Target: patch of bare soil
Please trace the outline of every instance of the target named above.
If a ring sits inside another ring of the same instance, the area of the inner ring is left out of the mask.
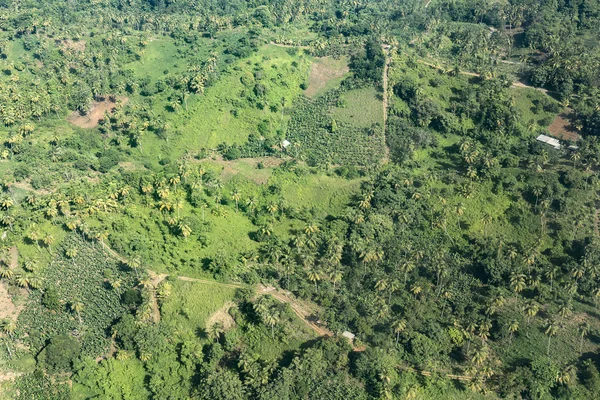
[[[0,282],[0,320],[8,318],[9,319],[16,320],[21,311],[23,307],[19,306],[15,306],[4,282]]]
[[[223,330],[227,330],[235,326],[235,322],[229,312],[231,308],[235,307],[235,303],[231,302],[227,302],[224,306],[209,317],[206,323],[207,328],[212,326],[215,324],[220,324]]]
[[[14,187],[27,191],[35,193],[39,195],[45,195],[50,194],[55,190],[39,189],[35,189],[28,180],[17,182],[11,184],[12,187]]]
[[[65,39],[67,40],[62,40],[60,43],[64,48],[69,49],[80,52],[84,52],[86,47],[86,42],[87,41],[83,40],[74,41],[70,39]]]
[[[309,78],[309,87],[304,92],[305,95],[309,97],[313,97],[323,89],[327,84],[331,80],[343,77],[349,70],[348,66],[330,57],[324,57],[316,60],[311,66]]]
[[[0,384],[3,382],[15,380],[18,377],[22,375],[21,373],[17,373],[12,371],[0,371]]]
[[[7,258],[8,266],[9,268],[14,269],[18,267],[18,257],[19,255],[18,250],[16,246],[11,246],[8,252],[8,260]]]
[[[564,140],[577,141],[581,139],[581,136],[577,132],[575,128],[569,120],[571,113],[570,115],[570,110],[557,115],[552,123],[548,128],[551,136]]]
[[[252,180],[259,184],[266,184],[271,174],[270,169],[275,168],[286,160],[282,158],[266,157],[249,158],[233,160],[231,161],[223,160],[221,156],[212,161],[224,166],[221,175],[224,181],[236,175],[241,174],[247,178]],[[256,168],[249,170],[252,172],[248,172],[248,166],[244,168],[244,164],[253,166]],[[261,170],[255,167],[260,163],[264,166]]]
[[[136,171],[141,169],[145,169],[145,167],[135,164],[137,163],[131,162],[121,162],[117,165],[127,171]]]
[[[102,101],[94,102],[89,112],[85,114],[75,111],[67,118],[68,122],[82,128],[95,128],[104,117],[105,112],[113,113],[115,107],[119,101],[124,105],[129,99],[125,97],[118,97],[116,102],[111,100],[108,96]]]

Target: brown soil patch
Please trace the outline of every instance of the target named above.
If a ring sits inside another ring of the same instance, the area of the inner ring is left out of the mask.
[[[331,80],[337,79],[343,77],[349,70],[347,63],[342,60],[337,60],[330,57],[324,57],[316,60],[311,66],[309,78],[309,87],[304,92],[305,96],[312,97],[319,93]]]
[[[145,167],[141,165],[139,165],[133,162],[121,162],[117,165],[127,171],[134,171],[141,170],[145,169]]]
[[[569,118],[571,117],[571,109],[556,116],[553,122],[548,128],[551,136],[564,140],[577,141],[581,139],[581,136],[577,132],[575,128],[570,122]]]
[[[27,191],[35,193],[39,195],[46,195],[50,194],[54,192],[54,190],[40,189],[39,190],[34,188],[28,180],[24,181],[23,181],[12,183],[12,185],[10,186],[17,188]]]
[[[160,284],[168,275],[166,274],[158,274],[152,271],[148,270],[148,273],[152,283],[153,288],[152,291],[152,295],[150,301],[150,306],[152,310],[152,316],[154,323],[160,322],[161,315],[160,314],[160,310],[156,296],[156,289]]]
[[[83,40],[74,41],[70,39],[66,39],[68,40],[63,40],[60,42],[63,47],[69,49],[74,50],[80,52],[84,52],[86,47],[86,42],[87,41]]]
[[[260,184],[265,184],[271,175],[272,169],[277,167],[286,160],[282,158],[266,157],[248,158],[229,161],[223,160],[221,156],[212,160],[210,160],[222,166],[221,178],[226,181],[237,175],[241,175]],[[258,170],[257,165],[261,162],[264,168]]]
[[[8,260],[7,258],[8,266],[9,268],[14,269],[18,267],[18,257],[19,255],[18,250],[16,246],[12,246],[9,250],[8,255]]]
[[[0,282],[0,320],[7,318],[11,319],[16,321],[23,307],[21,306],[15,306],[4,282]]]
[[[112,113],[117,103],[112,101],[107,96],[104,101],[98,102],[94,102],[90,110],[87,114],[83,115],[79,112],[75,111],[67,118],[68,122],[81,128],[95,128],[104,117],[105,112]],[[124,104],[129,100],[125,97],[118,97],[118,101]]]
[[[0,384],[7,381],[12,381],[22,375],[23,374],[11,371],[0,371]],[[0,389],[2,389],[1,386]]]
[[[235,326],[235,322],[229,312],[231,308],[235,307],[235,303],[228,301],[224,306],[209,317],[206,323],[207,328],[212,326],[215,324],[219,324],[222,326],[223,330],[227,330]]]

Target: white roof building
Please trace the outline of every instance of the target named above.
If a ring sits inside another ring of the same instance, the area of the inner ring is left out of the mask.
[[[556,149],[560,149],[561,145],[559,140],[542,134],[537,137],[536,140],[547,144],[555,148]]]
[[[352,341],[355,337],[356,336],[352,333],[348,331],[344,331],[342,334],[342,336]]]
[[[287,140],[283,140],[281,144],[283,148],[286,148],[291,145],[291,144],[292,143]]]

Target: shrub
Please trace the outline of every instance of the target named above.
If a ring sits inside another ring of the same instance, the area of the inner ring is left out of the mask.
[[[53,286],[47,288],[42,296],[42,304],[48,309],[54,311],[60,311],[61,305],[56,288]]]
[[[56,372],[63,371],[68,371],[71,369],[72,363],[79,355],[81,347],[78,341],[73,337],[66,335],[59,335],[52,338],[49,344],[42,353],[44,357],[43,361],[49,369]]]

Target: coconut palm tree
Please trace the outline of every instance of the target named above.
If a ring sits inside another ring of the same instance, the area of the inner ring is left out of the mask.
[[[588,335],[590,331],[590,327],[589,322],[585,321],[580,324],[578,328],[580,339],[580,344],[579,348],[580,352],[580,356],[582,354],[583,344],[584,337]]]
[[[508,327],[509,337],[509,342],[512,342],[513,335],[518,331],[519,327],[519,322],[516,320],[512,320]]]
[[[318,291],[318,283],[321,279],[321,275],[319,271],[318,270],[314,268],[310,268],[307,272],[307,274],[309,281],[313,282],[315,285],[316,290]]]
[[[271,329],[272,338],[274,341],[274,326],[278,323],[280,319],[279,315],[276,311],[272,309],[268,309],[267,311],[263,313],[262,318],[265,324],[268,325]]]
[[[407,325],[407,321],[404,319],[398,319],[393,322],[391,326],[395,335],[396,335],[395,344],[397,345],[399,341],[400,332],[401,333],[405,330]]]
[[[553,319],[548,319],[545,324],[545,326],[544,333],[548,336],[547,351],[547,356],[549,356],[551,340],[552,337],[555,336],[558,331],[559,327],[559,325],[557,321]]]
[[[236,213],[238,210],[238,204],[241,198],[241,194],[239,190],[239,189],[236,188],[231,194],[232,199],[235,201],[236,207]]]
[[[214,323],[206,329],[206,333],[209,338],[218,342],[220,337],[224,332],[223,324],[219,323]]]
[[[75,301],[73,301],[70,305],[70,310],[75,313],[78,317],[80,325],[81,324],[82,324],[81,312],[82,312],[84,308],[84,304],[81,301],[77,300]]]

